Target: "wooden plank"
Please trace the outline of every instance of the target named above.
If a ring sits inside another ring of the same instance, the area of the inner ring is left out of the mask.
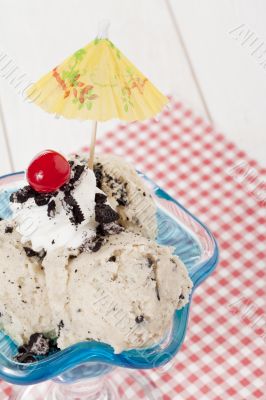
[[[7,139],[5,129],[5,122],[3,119],[1,103],[1,98],[0,101],[0,176],[12,172],[12,166],[10,160],[8,148],[7,143]]]
[[[0,127],[0,176],[10,173],[12,170],[9,160],[3,133],[1,126]]]
[[[25,3],[11,0],[2,4],[0,19],[0,37],[4,38],[5,51],[18,68],[15,74],[25,73],[29,81],[35,80],[59,63],[68,55],[91,40],[96,34],[98,21],[106,17],[111,21],[110,37],[123,52],[166,94],[173,94],[186,101],[200,113],[205,114],[204,108],[188,66],[182,47],[179,42],[167,9],[164,0],[103,0],[95,1],[81,0],[77,3],[60,0],[56,1],[52,0],[41,1],[29,0]],[[88,143],[90,128],[89,123],[82,123],[75,121],[57,120],[36,107],[25,102],[22,95],[18,95],[16,90],[6,80],[0,83],[5,101],[4,106],[7,126],[15,162],[15,167],[19,169],[26,165],[30,157],[43,148],[55,148],[64,152],[68,152]],[[108,123],[100,125],[103,132],[115,123]]]
[[[189,55],[209,110],[218,128],[224,132],[235,142],[252,156],[265,165],[266,129],[266,115],[265,111],[266,95],[266,67],[260,63],[264,60],[266,66],[266,30],[264,18],[266,11],[266,2],[258,0],[253,1],[249,0],[224,1],[204,0],[189,0],[183,1],[169,0]],[[260,43],[262,48],[255,51]],[[249,36],[253,31],[253,36]]]

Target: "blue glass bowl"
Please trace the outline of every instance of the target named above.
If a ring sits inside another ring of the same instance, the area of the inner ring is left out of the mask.
[[[62,382],[72,382],[82,378],[95,377],[107,372],[116,366],[127,368],[140,369],[156,368],[167,363],[175,356],[183,342],[186,332],[190,307],[192,302],[192,293],[189,304],[174,314],[171,328],[166,338],[160,343],[150,348],[125,351],[119,354],[114,354],[112,347],[106,344],[97,342],[85,342],[76,344],[62,351],[55,353],[40,361],[30,364],[22,364],[14,362],[12,358],[17,353],[17,346],[10,338],[0,331],[0,378],[12,383],[20,385],[29,385],[55,378]],[[187,267],[190,276],[194,284],[193,293],[198,285],[208,277],[214,269],[218,260],[218,250],[217,243],[207,227],[203,224],[180,204],[144,175],[140,174],[141,176],[151,188],[158,207],[157,215],[159,231],[157,243],[164,245],[173,246],[175,254],[181,258]],[[23,172],[0,177],[0,218],[6,218],[11,215],[8,207],[9,195],[20,186],[24,178]]]

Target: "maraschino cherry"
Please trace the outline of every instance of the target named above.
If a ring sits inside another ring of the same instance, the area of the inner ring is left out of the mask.
[[[69,164],[65,157],[59,153],[55,151],[51,150],[45,150],[37,155],[32,161],[29,166],[26,173],[27,179],[31,187],[36,191],[40,193],[49,193],[54,192],[66,183],[67,183],[70,177],[71,169]]]

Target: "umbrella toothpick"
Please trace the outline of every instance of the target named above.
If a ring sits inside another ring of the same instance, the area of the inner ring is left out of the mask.
[[[102,20],[101,20],[98,25],[98,29],[97,38],[100,39],[107,39],[109,35],[108,34],[109,29],[110,25],[110,21],[106,19]]]
[[[92,171],[93,167],[96,142],[97,126],[97,121],[93,121],[92,124],[91,144],[90,147],[90,157],[88,162],[88,166]],[[99,39],[106,38],[108,37],[108,31],[110,24],[109,20],[103,20],[99,22],[97,38]]]
[[[150,118],[158,114],[168,102],[168,98],[158,91],[154,86],[122,53],[108,38],[109,21],[100,21],[96,39],[77,51],[30,87],[27,92],[27,97],[46,111],[56,114],[58,118],[62,116],[69,119],[88,120],[92,121],[90,156],[88,162],[88,168],[93,169],[96,141],[97,125],[99,121],[105,121],[111,119],[117,119],[129,122]],[[36,92],[42,95],[36,97]]]
[[[92,130],[91,139],[90,152],[90,156],[89,160],[88,165],[91,170],[93,169],[94,160],[95,148],[96,143],[97,125],[97,121],[92,121]]]

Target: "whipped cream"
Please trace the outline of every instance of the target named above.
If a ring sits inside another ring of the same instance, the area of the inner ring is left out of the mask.
[[[31,242],[31,246],[34,251],[39,252],[43,249],[48,252],[63,246],[70,249],[77,249],[86,241],[96,236],[96,230],[97,224],[95,220],[95,194],[100,191],[96,186],[96,179],[93,171],[83,166],[83,171],[77,180],[73,179],[75,175],[75,162],[73,162],[71,176],[74,182],[73,183],[70,194],[62,189],[50,197],[49,202],[44,205],[37,205],[34,197],[30,197],[24,202],[11,202],[10,206],[13,212],[13,218],[17,225],[17,230],[22,236],[22,243]],[[79,222],[75,221],[75,216],[73,212],[73,205],[79,213]]]

